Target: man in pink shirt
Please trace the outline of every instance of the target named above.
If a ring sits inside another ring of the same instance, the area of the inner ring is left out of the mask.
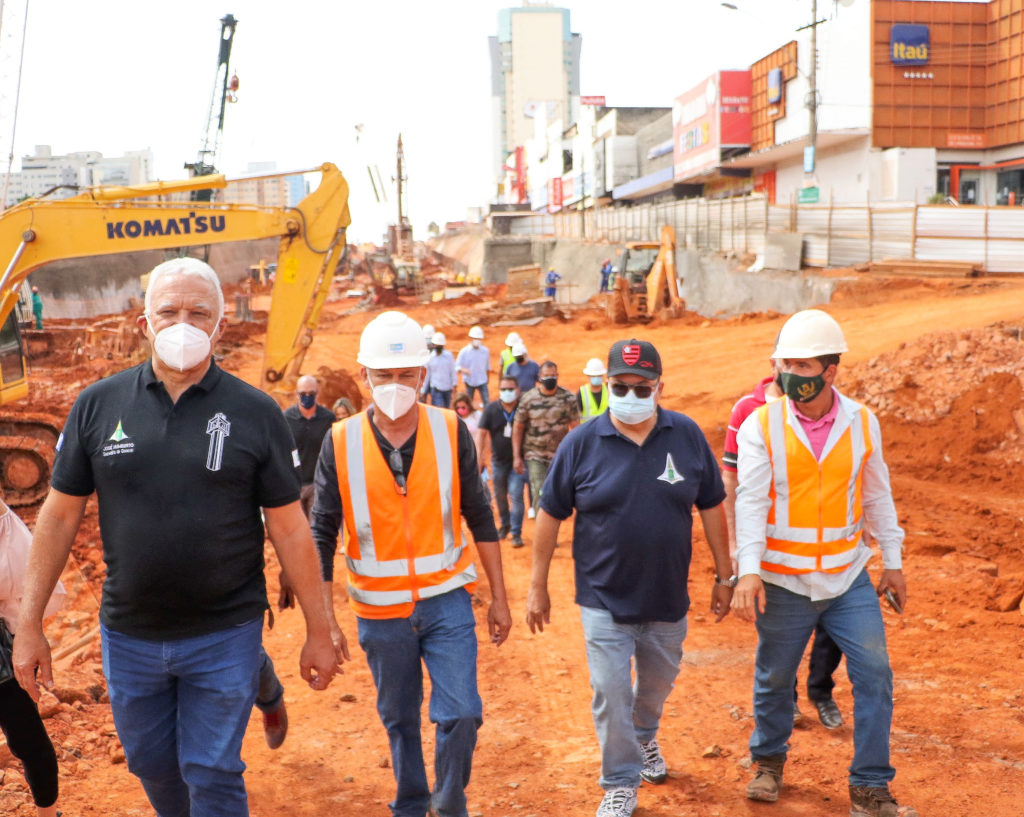
[[[751,393],[739,399],[731,411],[722,460],[722,473],[727,495],[725,502],[728,527],[730,555],[734,574],[736,574],[736,534],[735,515],[738,451],[737,433],[744,420],[757,409],[768,402],[782,397],[782,392],[776,380],[777,374],[774,360],[770,360],[772,375],[762,380]],[[842,658],[842,652],[820,625],[815,630],[807,681],[807,697],[816,707],[821,722],[829,731],[839,728],[843,722],[842,715],[833,697],[835,683],[833,676]],[[814,436],[811,441],[815,454],[819,455],[834,421],[838,406],[834,405],[833,410],[814,424]],[[797,682],[794,686],[793,719],[795,724],[803,718],[798,705]],[[796,415],[803,420],[797,409]]]

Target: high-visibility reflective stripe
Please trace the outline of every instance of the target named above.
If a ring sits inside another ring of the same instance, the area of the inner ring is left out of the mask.
[[[460,587],[464,586],[477,580],[477,575],[475,565],[471,563],[463,572],[440,584],[421,588],[418,595],[422,598],[428,598],[438,596]]]
[[[361,418],[345,425],[347,477],[355,531],[359,544],[361,556],[366,560],[374,560],[376,555],[363,459],[363,422]]]
[[[608,392],[607,388],[603,387],[600,395],[600,403],[594,398],[594,394],[589,386],[582,386],[579,392],[583,406],[583,410],[581,414],[581,419],[584,423],[587,420],[604,413],[608,405]]]
[[[375,606],[384,606],[411,603],[413,599],[412,590],[382,591],[367,590],[348,582],[348,594],[353,601]]]
[[[813,544],[819,542],[817,529],[809,528],[797,528],[775,523],[777,524],[767,526],[766,535],[768,539],[782,540],[792,542]],[[852,538],[864,527],[860,521],[842,528],[823,528],[821,541],[828,542]]]
[[[373,578],[385,578],[407,576],[409,571],[407,558],[382,561],[363,559],[358,560],[347,557],[345,562],[350,573]],[[464,545],[441,553],[428,556],[416,557],[414,561],[415,572],[420,575],[450,570],[457,564],[465,549]]]
[[[439,410],[431,408],[426,411],[434,442],[434,453],[437,465],[444,543],[444,549],[447,553],[455,548],[456,537],[453,525],[452,491],[453,479],[453,461],[447,425],[444,414]]]

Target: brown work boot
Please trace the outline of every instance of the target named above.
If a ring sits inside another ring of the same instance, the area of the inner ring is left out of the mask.
[[[263,712],[262,717],[266,743],[270,749],[277,749],[283,744],[288,730],[288,716],[283,699],[278,708],[271,712]]]
[[[778,798],[782,783],[783,769],[787,756],[783,754],[756,759],[757,771],[755,778],[749,783],[746,789],[746,797],[752,800],[766,802],[775,802]]]
[[[879,787],[862,787],[850,785],[849,790],[851,804],[850,808],[849,817],[918,817],[916,810],[910,806],[900,806],[890,792],[887,785]]]

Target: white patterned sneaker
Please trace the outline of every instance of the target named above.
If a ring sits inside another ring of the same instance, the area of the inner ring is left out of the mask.
[[[656,738],[646,743],[640,742],[643,765],[640,773],[643,780],[653,784],[663,784],[667,778],[667,768]]]
[[[634,788],[621,787],[607,791],[596,813],[596,817],[631,817],[637,805],[637,794]]]

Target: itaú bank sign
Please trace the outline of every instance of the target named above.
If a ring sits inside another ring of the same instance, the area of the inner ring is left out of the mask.
[[[890,57],[892,64],[899,66],[906,66],[925,65],[929,62],[930,39],[929,27],[925,25],[907,24],[895,24],[891,26],[890,41]]]

